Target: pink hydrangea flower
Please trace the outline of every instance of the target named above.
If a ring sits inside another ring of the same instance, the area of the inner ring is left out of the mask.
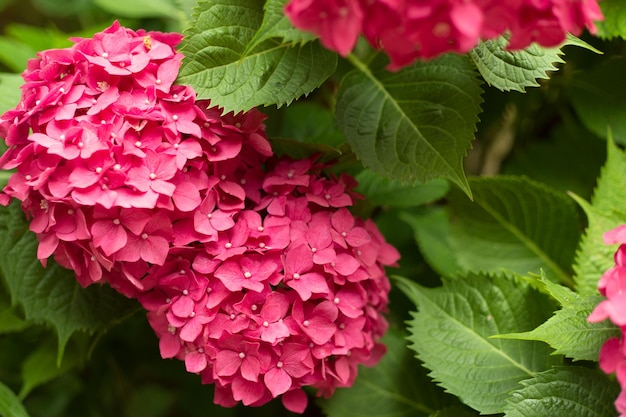
[[[626,334],[626,299],[624,295],[626,288],[626,224],[605,233],[604,238],[606,244],[620,244],[614,256],[615,265],[604,273],[599,282],[598,286],[599,292],[607,298],[600,302],[589,316],[587,321],[598,322],[608,319],[622,330],[622,336],[611,338],[605,342],[599,353],[599,366],[607,374],[615,373],[620,384],[622,390],[614,405],[621,416],[626,416],[626,351],[624,334]]]
[[[596,0],[521,0],[517,1],[479,0],[348,0],[339,1],[318,0],[291,0],[285,8],[285,12],[295,27],[312,32],[318,36],[324,46],[346,56],[353,48],[359,35],[363,35],[373,46],[386,52],[391,60],[389,69],[396,70],[412,63],[417,59],[429,59],[448,52],[466,53],[482,39],[491,39],[506,33],[510,35],[509,48],[513,50],[525,48],[533,42],[548,47],[556,46],[565,40],[566,33],[570,32],[576,35],[586,28],[595,33],[596,28],[593,22],[604,18]]]
[[[17,169],[0,196],[3,205],[16,198],[31,221],[30,228],[39,238],[38,256],[44,265],[51,255],[60,265],[73,270],[82,286],[105,282],[128,297],[137,298],[147,312],[149,322],[158,337],[161,357],[181,359],[187,371],[201,375],[202,382],[215,384],[215,402],[228,407],[241,402],[254,407],[280,397],[287,410],[303,413],[309,400],[302,388],[312,386],[324,397],[355,382],[359,364],[374,365],[385,350],[379,340],[388,327],[384,318],[390,286],[384,267],[395,265],[400,255],[384,239],[373,222],[355,218],[347,208],[353,204],[355,180],[348,176],[333,177],[313,157],[301,160],[275,157],[265,134],[264,115],[257,110],[227,115],[207,101],[197,101],[192,88],[174,84],[182,57],[175,49],[181,35],[129,30],[116,23],[89,39],[77,39],[69,49],[44,51],[28,63],[20,104],[0,117],[0,131],[10,148],[0,159],[1,169]],[[361,13],[358,0],[328,2],[333,18],[343,22]],[[338,37],[334,45],[348,51],[361,27],[346,26],[351,41]]]
[[[389,282],[382,267],[396,264],[398,252],[386,243],[374,225],[354,217],[345,207],[352,204],[348,178],[333,179],[321,177],[323,167],[315,164],[314,158],[301,161],[271,158],[267,162],[268,168],[259,186],[260,204],[246,198],[244,209],[232,212],[232,226],[226,230],[210,229],[214,240],[189,245],[183,257],[189,261],[195,282],[201,282],[209,298],[186,298],[184,311],[179,308],[180,298],[192,293],[185,285],[173,292],[170,281],[161,281],[137,297],[148,311],[150,322],[163,343],[162,354],[170,358],[174,348],[179,349],[173,356],[185,361],[187,369],[200,374],[204,382],[216,384],[216,402],[229,407],[240,401],[248,405],[259,405],[280,396],[288,409],[300,412],[306,407],[307,397],[301,391],[304,386],[317,387],[321,395],[330,396],[336,388],[350,386],[356,377],[358,363],[374,365],[385,348],[377,341],[388,326],[382,315],[388,302]],[[329,204],[327,199],[308,199],[309,194],[317,194],[320,181],[339,189],[333,196],[346,204],[339,208]],[[181,330],[181,323],[195,318],[202,310],[202,320],[195,325],[192,340]],[[284,209],[270,215],[270,208],[278,199]],[[163,266],[154,265],[152,274],[159,276]],[[201,205],[195,212],[206,217],[206,208]]]

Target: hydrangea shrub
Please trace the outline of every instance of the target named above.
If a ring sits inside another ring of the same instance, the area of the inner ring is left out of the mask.
[[[618,0],[265,0],[178,0],[99,2],[94,6],[111,13],[94,35],[72,36],[66,49],[52,45],[23,64],[11,63],[22,75],[0,75],[0,134],[7,146],[1,157],[0,219],[0,345],[0,414],[44,416],[41,404],[56,403],[61,416],[85,412],[85,403],[100,415],[281,415],[462,417],[483,415],[572,417],[625,415],[622,277],[624,268],[626,160],[621,78],[626,65],[619,52],[626,35],[620,20],[626,9]],[[146,333],[133,334],[124,308],[112,315],[118,299],[135,306]],[[110,356],[96,364],[109,342],[126,346],[122,367]],[[12,32],[20,40],[36,38],[20,27]],[[57,332],[57,351],[46,326]],[[582,48],[570,58],[568,45]],[[12,55],[0,52],[0,65]],[[178,26],[184,34],[166,31]]]

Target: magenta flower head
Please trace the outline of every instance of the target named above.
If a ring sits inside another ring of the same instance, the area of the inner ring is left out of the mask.
[[[105,282],[126,296],[138,299],[148,312],[148,319],[158,337],[161,357],[182,359],[188,372],[200,374],[203,382],[215,384],[215,402],[228,407],[241,402],[255,407],[280,396],[287,409],[303,413],[308,401],[303,387],[312,386],[324,397],[355,382],[358,364],[374,365],[386,349],[379,341],[388,326],[384,318],[390,286],[384,267],[395,265],[400,255],[382,236],[373,222],[355,218],[347,208],[353,204],[355,182],[350,176],[330,176],[314,157],[302,160],[275,157],[265,134],[264,115],[255,109],[242,114],[224,113],[206,101],[197,101],[193,88],[175,84],[182,57],[175,49],[182,35],[129,30],[116,23],[89,39],[77,39],[70,49],[43,51],[27,65],[21,103],[0,117],[0,132],[10,149],[0,158],[0,169],[16,169],[0,197],[1,204],[8,204],[11,198],[19,199],[39,240],[38,256],[43,264],[52,255],[58,263],[73,270],[82,286]]]
[[[588,322],[598,322],[608,319],[622,330],[622,337],[612,337],[605,342],[599,353],[599,366],[607,374],[615,373],[622,389],[621,393],[615,402],[615,406],[621,417],[626,415],[626,348],[624,336],[626,331],[626,225],[623,225],[604,234],[605,244],[620,244],[614,256],[615,265],[604,273],[599,282],[598,286],[599,292],[607,298],[600,302],[588,317]]]
[[[218,185],[217,170],[225,178],[235,174],[227,160],[238,155],[237,170],[244,171],[260,166],[260,162],[272,154],[262,123],[264,116],[256,110],[236,115],[224,115],[207,101],[197,101],[193,88],[174,84],[183,56],[174,49],[183,35],[129,30],[116,23],[89,39],[77,39],[70,49],[43,51],[30,61],[25,72],[22,98],[18,105],[0,118],[0,136],[4,137],[9,149],[0,159],[0,168],[17,170],[3,191],[1,202],[7,204],[11,196],[22,201],[22,207],[31,219],[31,229],[39,237],[38,257],[44,262],[51,254],[63,266],[73,269],[82,285],[106,281],[129,297],[147,290],[143,281],[149,265],[164,265],[174,244],[191,237],[185,222],[209,195],[228,202],[244,195],[244,187],[225,180]]]
[[[386,52],[391,61],[389,69],[396,70],[408,65],[418,59],[429,59],[448,52],[466,53],[482,39],[491,39],[506,33],[510,36],[509,49],[523,49],[533,42],[549,47],[557,46],[564,41],[568,32],[578,35],[585,27],[595,34],[596,27],[593,22],[604,18],[596,0],[517,0],[513,1],[489,0],[369,0],[291,0],[285,8],[285,13],[295,27],[315,33],[324,46],[346,56],[351,52],[360,34],[364,35],[371,45]]]
[[[258,171],[256,187],[249,186],[243,170],[234,169],[229,183],[246,186],[241,208],[234,210],[219,207],[222,200],[209,193],[194,214],[192,227],[195,241],[173,251],[168,263],[151,269],[152,288],[139,296],[152,326],[160,338],[161,356],[183,359],[188,371],[201,374],[203,382],[216,384],[215,402],[229,407],[241,401],[244,405],[261,405],[278,396],[289,410],[303,412],[308,402],[302,387],[316,387],[319,395],[330,396],[336,388],[353,385],[359,364],[374,365],[385,351],[378,341],[388,326],[382,314],[386,309],[390,285],[383,267],[394,265],[400,255],[385,241],[373,222],[357,219],[347,209],[353,202],[353,180],[345,176],[337,178],[322,175],[323,166],[315,164],[315,158],[300,160],[269,158],[264,171]]]

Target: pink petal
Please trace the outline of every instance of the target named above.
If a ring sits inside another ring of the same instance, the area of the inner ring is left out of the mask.
[[[172,196],[174,203],[178,209],[184,212],[189,212],[196,209],[200,205],[201,201],[200,193],[196,186],[188,182],[184,182],[177,184],[174,193]]]
[[[180,336],[181,340],[188,342],[193,342],[199,336],[202,331],[204,327],[200,321],[192,318],[181,328],[180,332]]]
[[[120,225],[116,225],[110,220],[106,220],[100,221],[94,223],[91,229],[91,232],[93,236],[93,242],[96,247],[101,247],[106,256],[110,256],[126,245],[127,241],[127,234],[124,228]]]
[[[304,301],[308,300],[312,294],[316,294],[327,295],[330,291],[327,283],[324,277],[318,273],[306,273],[308,274],[301,275],[299,279],[292,279],[287,282],[287,285],[297,291],[300,298]]]
[[[354,273],[361,265],[357,259],[350,255],[345,253],[340,253],[337,257],[335,261],[335,270],[340,274],[344,276],[348,276]]]
[[[259,359],[251,355],[247,355],[242,361],[240,369],[242,377],[249,381],[257,382],[261,368],[261,363],[260,365]]]
[[[355,227],[349,231],[345,237],[347,243],[353,247],[359,247],[365,245],[371,241],[371,237],[369,233],[363,228],[359,227]]]
[[[291,388],[292,380],[290,376],[282,369],[277,367],[269,370],[267,372],[264,376],[264,380],[265,384],[272,394],[274,398],[286,392]]]
[[[193,300],[188,296],[180,296],[171,306],[171,311],[177,316],[181,318],[189,317],[194,310],[195,305]]]
[[[599,355],[599,366],[605,373],[609,374],[615,372],[617,369],[619,364],[625,359],[622,353],[621,348],[621,343],[619,339],[614,337],[607,340],[603,345],[600,350]]]
[[[222,350],[217,353],[215,361],[215,371],[218,376],[229,376],[233,375],[237,372],[240,367],[242,360],[239,355],[239,353],[229,350]]]
[[[199,373],[204,370],[207,366],[207,359],[205,354],[201,352],[195,351],[188,353],[185,357],[185,362],[186,370],[191,373]]]
[[[235,377],[232,382],[233,399],[240,401],[245,405],[250,405],[254,403],[262,398],[265,392],[265,388],[262,383],[256,382],[248,381],[240,377]]]
[[[145,244],[141,246],[141,258],[147,262],[157,265],[163,265],[167,257],[169,250],[169,245],[168,241],[164,238],[159,236],[152,236],[145,240]]]
[[[168,332],[161,336],[159,342],[159,346],[161,357],[165,359],[175,357],[181,349],[180,341],[178,337]]]
[[[277,321],[285,316],[290,306],[289,300],[287,296],[281,293],[277,292],[271,292],[267,297],[260,314],[263,319],[268,321],[273,322]]]
[[[281,398],[283,404],[287,410],[300,414],[304,413],[308,403],[308,398],[305,392],[301,389],[294,389],[283,394]]]

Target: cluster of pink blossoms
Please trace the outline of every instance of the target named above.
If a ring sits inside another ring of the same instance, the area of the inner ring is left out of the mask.
[[[596,29],[593,21],[602,20],[602,14],[596,0],[291,0],[284,10],[295,27],[315,33],[319,37],[323,45],[345,56],[352,50],[361,34],[374,46],[385,51],[391,59],[389,69],[398,69],[408,65],[418,59],[429,59],[447,52],[465,53],[477,45],[480,39],[492,39],[506,33],[510,35],[509,46],[510,50],[522,49],[534,42],[546,47],[556,46],[563,42],[567,33],[579,34],[586,27],[594,33]]]
[[[626,332],[626,224],[604,234],[605,244],[620,244],[614,256],[615,265],[604,273],[599,282],[598,286],[599,292],[607,298],[599,303],[587,319],[591,322],[599,322],[608,318],[623,331],[621,338],[613,337],[606,341],[599,352],[599,366],[606,374],[615,373],[619,382],[622,390],[615,403],[616,408],[622,417],[626,415],[626,340],[624,336]]]
[[[183,360],[188,371],[200,374],[203,382],[216,384],[215,402],[230,407],[238,402],[258,406],[280,395],[286,408],[301,413],[308,403],[303,386],[314,386],[322,396],[353,383],[359,364],[374,364],[385,350],[378,341],[388,327],[382,314],[387,307],[389,284],[383,266],[395,264],[399,253],[385,241],[373,222],[354,218],[346,207],[354,203],[351,177],[325,177],[313,158],[298,160],[274,158],[263,127],[264,115],[257,111],[225,115],[207,101],[196,101],[194,89],[174,84],[183,55],[174,50],[182,35],[129,30],[116,24],[89,39],[77,39],[70,49],[44,51],[28,63],[21,102],[0,118],[0,134],[10,147],[0,160],[0,169],[16,169],[0,198],[3,205],[13,197],[19,199],[39,240],[38,257],[44,264],[49,256],[74,272],[82,286],[105,282],[128,297],[137,298],[147,310],[149,321],[160,339],[161,356]]]

